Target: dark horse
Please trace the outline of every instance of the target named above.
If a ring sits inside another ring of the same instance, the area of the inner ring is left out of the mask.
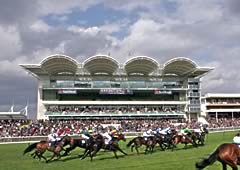
[[[146,147],[145,152],[145,154],[149,152],[152,153],[154,148],[158,141],[158,140],[155,136],[151,136],[147,137],[147,139],[144,138],[146,137],[144,137],[140,136],[136,137],[129,141],[129,144],[128,142],[127,147],[130,147],[131,145],[131,150],[133,153],[133,149],[134,147],[137,152],[138,155],[139,153],[139,152],[138,148],[142,146],[143,145],[147,146]]]
[[[81,159],[83,159],[87,156],[89,155],[91,159],[92,160],[95,155],[102,149],[106,150],[113,151],[116,159],[118,159],[116,152],[119,151],[125,155],[127,155],[119,146],[119,141],[123,140],[125,143],[126,139],[124,135],[125,134],[118,134],[118,136],[117,138],[113,138],[110,144],[105,144],[105,138],[100,134],[93,136],[93,139],[91,143],[90,148],[88,148],[88,150]]]
[[[61,156],[65,156],[69,154],[68,153],[77,147],[79,147],[85,149],[84,155],[86,153],[89,148],[91,144],[91,140],[93,140],[93,137],[92,139],[91,135],[89,139],[81,138],[83,137],[79,138],[74,138],[70,136],[64,136],[62,139],[64,142],[65,140],[64,145],[65,146],[69,145],[68,149],[67,147],[65,151],[65,153]]]
[[[24,150],[23,155],[24,155],[29,152],[30,152],[35,149],[35,152],[30,155],[34,157],[35,159],[36,155],[39,159],[40,161],[42,157],[46,162],[46,163],[50,161],[51,161],[56,155],[59,160],[61,156],[60,153],[63,149],[64,143],[64,141],[60,140],[55,147],[51,146],[49,146],[49,142],[45,141],[42,141],[31,144]],[[47,150],[54,153],[52,157],[48,160],[42,155],[44,154],[46,150]]]
[[[196,138],[196,140],[197,144],[204,145],[205,143],[205,138],[208,133],[209,133],[206,127],[204,127],[202,132],[192,132],[195,134]]]
[[[238,165],[239,165],[240,157],[240,153],[239,146],[236,144],[230,144],[224,143],[226,144],[221,144],[208,158],[204,159],[199,163],[196,163],[195,165],[198,170],[202,170],[203,169],[209,165],[213,164],[216,160],[217,160],[222,163],[222,166],[223,170],[227,170],[227,166],[228,164],[231,168],[232,166],[232,170],[238,170],[237,164]]]
[[[174,147],[172,147],[172,151],[174,149],[177,144],[181,143],[185,144],[185,148],[184,146],[185,150],[187,148],[187,144],[191,143],[194,147],[197,147],[196,141],[196,137],[194,133],[191,133],[187,135],[178,135],[178,134],[173,137],[173,143]]]
[[[162,150],[164,151],[166,149],[170,149],[174,147],[175,145],[173,143],[173,139],[177,133],[178,132],[174,129],[171,129],[169,133],[165,134],[161,134],[159,133],[155,134],[156,139],[157,137],[157,142]]]

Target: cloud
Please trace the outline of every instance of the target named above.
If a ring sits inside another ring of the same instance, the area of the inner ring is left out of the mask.
[[[0,5],[1,3],[0,10],[0,24],[3,25],[22,25],[33,22],[34,21],[39,11],[38,4],[38,2],[36,1],[32,1],[30,4],[28,0],[14,1],[12,1],[0,0]]]
[[[0,53],[1,59],[7,59],[11,60],[16,57],[18,56],[19,52],[21,49],[21,45],[20,38],[18,30],[14,27],[13,26],[5,28],[0,26],[0,32],[1,38],[0,45],[1,55]]]

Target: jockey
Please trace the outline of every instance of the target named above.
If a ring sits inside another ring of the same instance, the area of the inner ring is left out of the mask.
[[[57,136],[59,136],[55,133],[52,133],[48,135],[48,140],[50,148],[51,147],[55,147],[56,146],[58,139],[57,141]]]
[[[152,129],[148,129],[148,130],[143,132],[144,141],[145,139],[146,141],[148,137],[152,136],[153,132]]]
[[[233,142],[233,143],[237,144],[240,148],[240,133],[237,133],[235,137],[234,135]]]
[[[117,129],[112,129],[114,130],[111,130],[109,134],[112,138],[113,139],[119,138],[118,137],[118,133]]]
[[[204,132],[204,128],[202,124],[201,123],[199,129],[194,129],[194,133],[195,132],[200,134]]]
[[[110,142],[112,139],[112,138],[108,131],[107,130],[101,135],[103,136],[105,140],[105,144],[108,145],[106,144],[110,144]]]
[[[170,132],[171,128],[169,126],[168,128],[162,129],[159,133],[159,134],[166,135],[172,133]]]
[[[185,136],[189,136],[191,133],[190,129],[186,127],[182,129],[181,128],[179,135]]]
[[[90,137],[91,136],[89,131],[85,130],[81,133],[81,137],[85,139],[86,140],[88,140]]]

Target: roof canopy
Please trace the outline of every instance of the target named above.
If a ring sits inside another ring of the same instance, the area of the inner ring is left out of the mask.
[[[119,66],[119,64],[116,60],[109,56],[103,55],[99,55],[91,57],[83,62],[83,67],[93,75],[93,74],[102,73],[112,75],[116,70]]]
[[[125,63],[125,69],[128,75],[134,74],[134,73],[147,75],[151,73],[158,68],[158,64],[159,65],[157,61],[149,57],[145,56],[138,56],[133,58],[132,58]]]
[[[124,69],[123,74],[125,75],[124,70],[129,76],[134,75],[143,75],[148,76],[156,70],[161,70],[161,72],[156,72],[157,75],[164,76],[172,75],[183,76],[188,76],[193,77],[202,76],[214,68],[206,67],[199,67],[195,62],[190,59],[182,57],[175,58],[168,61],[161,68],[159,63],[152,58],[145,56],[138,56],[130,59],[121,67],[119,63],[113,58],[109,56],[105,55],[97,55],[89,58],[84,61],[81,65],[74,59],[68,56],[58,54],[54,54],[56,55],[49,56],[43,60],[42,60],[40,64],[19,64],[21,66],[33,75],[38,78],[39,75],[56,75],[61,73],[64,74],[76,74],[77,72],[85,74],[84,69],[92,75],[111,75],[119,69]]]
[[[166,63],[164,65],[163,70],[163,74],[173,74],[180,75],[178,76],[184,75],[188,73],[192,73],[197,70],[197,64],[190,59],[181,57],[177,58],[175,58],[170,60]]]
[[[41,68],[50,74],[67,73],[71,73],[75,74],[77,70],[78,66],[77,60],[76,62],[73,58],[72,58],[68,56],[62,55],[57,55],[57,54],[48,57],[41,61],[43,62],[39,63],[41,64]]]

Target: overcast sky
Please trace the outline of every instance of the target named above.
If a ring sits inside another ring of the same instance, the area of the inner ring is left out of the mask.
[[[194,60],[200,66],[208,66],[216,68],[202,79],[202,89],[203,93],[223,92],[240,93],[240,76],[239,72],[240,66],[240,0],[211,0],[207,1],[197,0],[123,0],[119,1],[113,0],[36,0],[32,1],[26,0],[0,0],[0,77],[0,111],[8,111],[13,101],[17,108],[24,108],[28,99],[31,115],[35,115],[36,110],[37,88],[37,80],[25,72],[19,65],[20,63],[29,64],[39,64],[43,58],[56,53],[62,53],[72,57],[81,62],[91,56],[98,54],[109,54],[121,63],[125,62],[128,58],[130,52],[132,56],[143,55],[151,57],[163,63],[174,57],[187,57]]]

